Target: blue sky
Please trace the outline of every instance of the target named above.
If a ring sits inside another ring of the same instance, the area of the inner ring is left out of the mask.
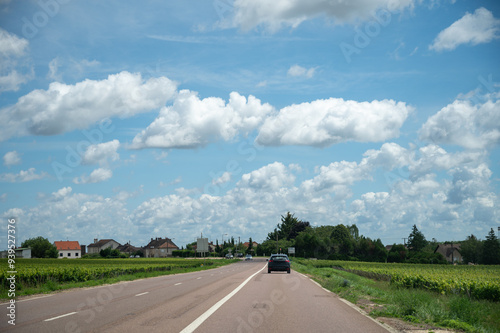
[[[0,210],[6,226],[8,218],[17,218],[17,242],[41,235],[52,241],[69,239],[88,245],[95,238],[109,238],[143,247],[151,237],[171,237],[180,246],[193,241],[202,233],[213,241],[229,237],[262,241],[288,211],[313,225],[357,224],[361,234],[388,244],[403,241],[415,223],[428,239],[459,241],[472,233],[482,238],[499,223],[500,61],[500,5],[497,1],[394,0],[350,1],[348,5],[338,1],[247,0],[183,1],[87,1],[59,0],[17,1],[1,0],[0,13]],[[0,248],[6,248],[6,237],[0,237]]]

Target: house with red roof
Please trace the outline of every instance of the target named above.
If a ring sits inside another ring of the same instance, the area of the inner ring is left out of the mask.
[[[59,257],[57,257],[61,259],[64,258],[73,259],[80,258],[81,256],[81,247],[78,241],[55,241],[54,244],[59,252]]]

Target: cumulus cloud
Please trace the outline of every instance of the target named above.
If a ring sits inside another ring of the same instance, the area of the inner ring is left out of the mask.
[[[466,236],[470,224],[474,223],[474,230],[488,230],[488,224],[500,214],[498,197],[489,184],[493,175],[487,164],[487,157],[470,151],[450,153],[435,145],[405,148],[393,143],[385,143],[378,150],[373,149],[366,151],[361,161],[339,161],[317,166],[315,175],[309,178],[300,165],[275,162],[243,174],[232,189],[215,194],[202,193],[198,190],[178,188],[174,194],[150,198],[128,210],[124,202],[131,195],[121,194],[111,198],[74,192],[70,187],[64,187],[51,194],[41,197],[39,205],[25,210],[16,208],[10,210],[3,215],[18,216],[20,223],[27,223],[25,228],[35,235],[42,234],[51,239],[83,234],[93,235],[93,230],[100,229],[100,237],[110,236],[126,242],[132,234],[137,245],[144,245],[150,237],[174,235],[180,244],[192,241],[193,228],[213,239],[231,230],[231,234],[263,240],[269,231],[279,222],[279,216],[289,211],[293,212],[300,218],[316,225],[335,224],[357,224],[363,234],[372,237],[381,237],[385,243],[391,244],[390,237],[399,237],[410,232],[409,226],[415,224],[427,235],[443,240]],[[402,177],[386,191],[357,193],[352,190],[357,182],[369,180],[377,174],[377,168],[389,171],[403,166],[409,167],[411,173],[406,177]],[[430,171],[421,165],[434,158],[436,161]],[[216,183],[227,181],[230,175],[226,173],[215,179]],[[101,173],[106,176],[106,169],[95,172],[95,180]],[[122,226],[118,232],[113,227],[117,220]],[[447,171],[448,178],[436,175],[443,170]],[[75,182],[90,182],[92,175]],[[49,219],[54,222],[48,227],[41,222]],[[300,183],[296,183],[300,173]]]
[[[74,184],[84,184],[97,183],[105,181],[111,178],[113,174],[111,170],[104,168],[100,168],[93,170],[91,174],[89,176],[83,175],[79,177],[73,179]]]
[[[25,69],[25,74],[19,72],[20,68],[19,60],[25,58],[29,45],[29,41],[14,34],[10,33],[2,28],[0,28],[0,92],[9,91],[17,91],[21,85],[29,81],[34,75],[32,68]]]
[[[287,73],[289,76],[294,77],[302,77],[311,78],[313,77],[315,72],[315,68],[310,68],[308,69],[298,65],[294,65],[289,68],[289,69]]]
[[[367,102],[359,102],[334,98],[324,100],[318,100],[308,103],[288,106],[280,110],[278,114],[272,117],[268,117],[262,126],[256,140],[259,144],[276,146],[283,145],[306,145],[323,147],[342,142],[350,141],[369,142],[376,142],[399,136],[399,130],[413,108],[404,103],[387,100]]]
[[[246,135],[261,125],[264,119],[273,109],[269,104],[262,104],[260,100],[251,95],[247,98],[235,92],[231,93],[227,104],[223,99],[215,97],[200,99],[195,92],[181,89],[172,106],[164,107],[160,112],[158,117],[144,130],[133,139],[132,148],[188,148],[199,147],[221,139],[228,141],[239,135]]]
[[[275,162],[273,163],[243,175],[237,185],[241,187],[249,188],[253,188],[261,190],[270,190],[275,191],[282,187],[293,184],[295,177],[286,166],[279,162]]]
[[[21,159],[20,154],[16,151],[10,151],[12,152],[7,152],[3,157],[4,165],[7,166],[17,165],[21,163]]]
[[[216,178],[213,179],[212,182],[213,185],[219,185],[224,184],[230,181],[231,179],[231,173],[226,171],[220,177]]]
[[[383,9],[391,11],[403,10],[407,8],[411,8],[414,4],[414,0],[374,0],[370,1],[360,0],[343,1],[335,0],[312,0],[306,1],[284,0],[278,0],[271,2],[264,0],[235,0],[233,24],[240,27],[244,30],[250,30],[261,25],[272,31],[278,31],[282,26],[287,26],[295,28],[303,22],[323,15],[332,19],[336,24],[351,23],[368,18],[378,10]]]
[[[0,28],[0,56],[4,57],[8,57],[12,56],[17,57],[23,56],[28,48],[29,44],[28,40],[21,38],[14,34],[10,33],[4,29]]]
[[[128,214],[125,201],[115,197],[106,197],[98,195],[92,195],[74,192],[71,187],[64,187],[48,195],[40,197],[38,206],[28,208],[13,208],[4,213],[2,217],[16,217],[17,221],[24,230],[21,241],[42,235],[52,241],[69,238],[77,240],[82,244],[90,244],[95,237],[104,238],[112,238],[122,243],[126,242],[139,231],[132,222],[128,220]],[[116,228],[116,224],[120,224],[120,228]]]
[[[35,90],[20,98],[17,103],[13,106],[2,109],[1,128],[0,140],[4,140],[15,135],[54,135],[78,129],[83,129],[103,119],[113,117],[127,118],[142,112],[147,112],[161,107],[176,94],[176,84],[172,81],[165,77],[143,79],[140,74],[133,74],[125,71],[117,74],[110,75],[104,80],[87,80],[71,85],[55,82],[51,83],[48,90]]]
[[[453,144],[472,149],[481,149],[500,143],[500,100],[491,98],[484,103],[474,104],[466,100],[457,100],[443,108],[436,114],[430,117],[421,128],[419,134],[421,140],[429,141],[440,144]]]
[[[107,142],[89,146],[84,153],[82,157],[82,164],[95,164],[104,165],[108,164],[108,160],[115,161],[119,159],[119,154],[116,152],[120,145],[119,141],[115,139],[115,140]]]
[[[27,170],[22,170],[18,173],[17,174],[13,173],[6,173],[0,174],[0,181],[3,182],[8,182],[12,183],[25,182],[42,179],[48,176],[47,175],[44,171],[39,174],[37,174],[35,168],[31,168]]]
[[[482,7],[476,10],[473,14],[467,13],[461,18],[444,30],[439,33],[432,45],[429,46],[429,49],[439,51],[449,51],[454,49],[463,44],[467,44],[476,45],[491,42],[492,40],[500,37],[498,33],[500,29],[500,20],[495,18],[491,12]]]

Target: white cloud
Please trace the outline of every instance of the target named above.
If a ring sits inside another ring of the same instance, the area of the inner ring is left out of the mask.
[[[212,180],[212,184],[215,185],[219,185],[227,183],[231,180],[231,173],[226,171],[219,177]]]
[[[59,62],[60,62],[58,57],[57,59],[57,57],[52,60],[51,61],[48,66],[49,66],[49,71],[47,75],[48,78],[53,80],[54,81],[62,81],[62,76],[59,72],[58,74],[58,69],[60,65]]]
[[[37,135],[54,135],[78,129],[83,129],[103,119],[110,117],[127,118],[139,113],[146,112],[162,107],[170,99],[174,96],[177,84],[165,77],[143,79],[140,74],[132,74],[128,72],[120,72],[100,81],[86,80],[73,85],[68,85],[55,82],[51,83],[48,90],[35,90],[20,98],[14,106],[2,109],[0,127],[1,131],[0,140],[4,140],[13,136],[30,134]]]
[[[4,58],[13,56],[15,57],[19,57],[23,56],[26,52],[28,48],[29,44],[28,40],[19,37],[1,28],[0,29],[0,56],[4,57]]]
[[[10,151],[12,152],[7,152],[3,157],[5,167],[6,166],[8,166],[17,165],[21,163],[21,159],[20,154],[16,151]]]
[[[291,174],[286,166],[278,162],[273,163],[259,169],[243,175],[237,185],[240,187],[258,189],[258,190],[275,191],[282,187],[292,184],[295,180],[295,176]]]
[[[453,144],[472,149],[481,149],[500,143],[500,100],[489,99],[487,102],[474,105],[469,101],[457,100],[443,108],[436,114],[430,117],[421,128],[419,133],[420,139],[436,143]]]
[[[308,103],[288,106],[280,110],[276,116],[268,118],[262,126],[256,141],[263,145],[295,145],[326,146],[347,141],[376,142],[399,136],[399,130],[412,109],[404,103],[387,100],[367,102],[359,102],[333,98],[325,100],[318,100]]]
[[[28,40],[19,37],[0,28],[0,92],[11,91],[17,91],[21,85],[29,81],[34,77],[34,72],[32,68],[25,69],[26,73],[20,73],[21,67],[19,61],[25,58],[29,45]],[[26,67],[26,64],[22,64]]]
[[[231,92],[228,104],[220,98],[212,97],[200,99],[195,92],[187,90],[181,90],[172,106],[164,107],[157,118],[144,130],[133,139],[132,148],[189,148],[202,146],[221,139],[228,141],[239,135],[247,135],[261,124],[265,117],[274,109],[268,104],[262,104],[260,100],[251,95],[247,98],[235,92]]]
[[[82,175],[82,176],[78,178],[74,178],[73,181],[76,184],[84,184],[97,183],[105,181],[111,178],[113,174],[111,170],[104,168],[99,168],[94,170],[93,170],[90,175],[91,176]]]
[[[285,0],[277,0],[272,2],[265,0],[237,0],[233,3],[235,12],[233,20],[233,24],[240,27],[244,30],[250,30],[261,25],[273,32],[279,30],[282,26],[296,27],[306,20],[312,19],[323,15],[332,19],[336,24],[351,23],[369,18],[378,10],[385,9],[389,11],[395,11],[413,7],[414,0],[370,0],[372,1],[360,0],[343,1],[335,0],[311,0],[307,1]]]
[[[119,148],[120,144],[118,140],[114,140],[107,142],[89,146],[82,156],[82,164],[93,164],[106,165],[108,164],[108,160],[115,161],[119,159],[119,155],[116,150]]]
[[[18,173],[16,174],[12,173],[8,173],[0,174],[0,182],[10,182],[12,183],[25,182],[42,179],[47,177],[47,174],[44,172],[37,174],[35,168],[31,168],[27,170],[22,170]]]
[[[482,7],[476,10],[473,14],[467,13],[461,18],[444,30],[439,33],[432,45],[429,46],[429,49],[439,51],[449,51],[454,49],[463,44],[469,44],[474,45],[491,42],[492,40],[500,37],[498,33],[500,29],[500,20],[493,17],[492,12]]]
[[[289,76],[296,77],[302,77],[311,78],[314,76],[315,68],[310,68],[308,69],[303,67],[296,64],[290,67],[287,73]]]

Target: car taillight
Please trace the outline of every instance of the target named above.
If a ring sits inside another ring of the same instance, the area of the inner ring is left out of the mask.
[[[273,262],[273,260],[269,260],[269,262]]]
[[[288,260],[286,260],[286,262],[291,262]]]

